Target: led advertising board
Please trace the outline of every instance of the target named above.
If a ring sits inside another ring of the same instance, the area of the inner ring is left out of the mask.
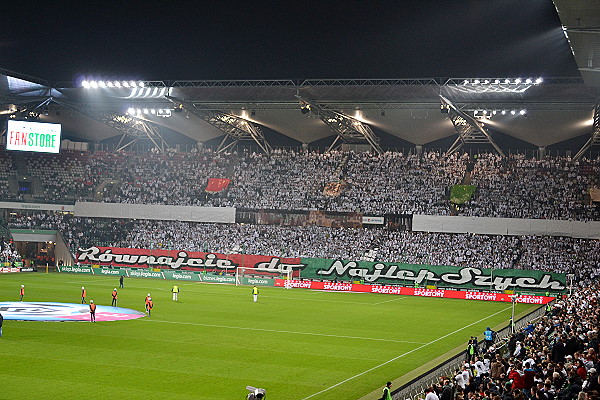
[[[61,125],[59,124],[34,122],[13,120],[9,120],[6,135],[6,149],[9,150],[38,152],[51,153],[59,153],[61,142]]]

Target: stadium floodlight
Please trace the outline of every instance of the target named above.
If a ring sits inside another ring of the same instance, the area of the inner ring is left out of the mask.
[[[127,114],[132,115],[136,114],[135,113],[135,109],[133,108],[129,108],[127,112]]]
[[[516,78],[518,79],[515,79],[515,84],[520,84],[522,82],[520,78]]]
[[[519,113],[522,117],[523,116],[526,115],[526,111],[525,109],[521,109]]]
[[[156,114],[156,110],[155,109],[151,109],[150,112],[152,114]]]
[[[504,83],[506,84],[510,84],[510,80],[509,79],[505,79]]]
[[[492,113],[494,115],[498,114],[497,113],[497,110],[493,110]]]
[[[136,82],[132,80],[131,82],[130,80],[130,86],[135,88],[136,86],[137,88],[137,84]]]
[[[142,81],[139,81],[138,84],[139,87],[143,88],[145,85],[146,84]]]
[[[482,114],[483,113],[485,115],[487,115],[488,111],[487,113],[487,110],[483,110]]]
[[[114,86],[112,81],[109,81],[106,83],[107,87],[111,88],[114,87]]]
[[[501,113],[502,115],[506,115],[507,111],[506,110],[502,110]]]
[[[82,86],[83,87],[87,89],[90,88],[90,83],[86,80],[85,80],[81,82]]]
[[[485,79],[483,83],[485,84],[489,84],[490,81],[486,79],[486,81]]]
[[[515,115],[516,114],[516,110],[512,110],[510,111],[511,115]]]
[[[494,84],[500,84],[500,80],[499,79],[495,79],[494,82]]]
[[[474,84],[480,84],[480,80],[479,79],[475,79],[473,83]]]
[[[89,83],[91,88],[95,89],[98,88],[98,83],[95,81],[90,81],[90,83]]]
[[[106,87],[106,83],[103,81],[98,81],[98,85],[100,88],[104,88]]]
[[[535,84],[541,84],[543,82],[543,78],[540,77],[536,79]]]
[[[116,88],[120,88],[121,86],[121,82],[117,81],[116,82],[115,80],[114,85]]]
[[[136,114],[139,115],[142,113],[142,110],[138,108],[136,111]]]
[[[127,81],[123,81],[122,84],[123,87],[128,88],[129,86],[129,82]]]
[[[464,85],[467,85],[469,82],[469,80],[465,79],[463,82]]]
[[[529,79],[526,79],[525,83],[527,84],[531,84],[533,82],[532,79],[528,78]]]
[[[148,114],[148,112],[149,112],[147,108],[144,108],[143,111],[144,114]]]

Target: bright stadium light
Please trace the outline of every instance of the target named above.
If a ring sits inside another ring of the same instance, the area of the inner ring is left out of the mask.
[[[480,84],[480,80],[479,79],[475,79],[477,80],[474,80],[473,84]]]
[[[137,87],[137,83],[134,81],[130,81],[130,86],[133,87]]]
[[[532,79],[528,78],[529,79],[526,79],[525,83],[527,84],[531,84],[533,82]]]
[[[111,88],[114,87],[114,86],[112,81],[109,81],[106,83],[107,87]]]
[[[121,87],[121,83],[118,81],[116,81],[115,80],[114,85],[116,88],[120,88]]]
[[[150,113],[154,115],[155,113],[156,115],[156,110],[154,109],[152,109],[151,108]]]
[[[145,85],[143,81],[139,81],[138,84],[139,87],[143,88]]]
[[[525,109],[521,109],[519,113],[520,113],[521,116],[524,116],[526,114],[526,110]]]
[[[518,79],[515,79],[515,84],[520,84],[521,83],[521,79],[520,78],[516,78]]]
[[[136,114],[139,115],[142,113],[142,110],[138,108],[136,111]]]
[[[132,115],[136,114],[135,113],[135,109],[133,108],[129,108],[127,112],[127,114]]]
[[[511,115],[515,115],[516,113],[516,111],[515,110],[511,110],[510,114],[511,112]]]
[[[465,79],[463,82],[464,85],[467,85],[469,82],[469,80]]]
[[[122,86],[126,88],[129,87],[129,82],[125,81],[123,81],[122,84]]]
[[[536,79],[535,84],[541,84],[543,82],[543,78],[540,77]]]
[[[510,84],[510,80],[509,79],[505,79],[504,83],[506,84]]]
[[[500,84],[500,80],[499,79],[495,79],[494,82],[494,84]]]
[[[507,111],[506,110],[502,110],[501,113],[502,115],[506,115]]]
[[[95,89],[98,88],[98,85],[96,81],[90,81],[90,83],[89,83],[91,88]]]
[[[143,111],[144,114],[148,114],[148,112],[149,112],[147,108],[144,108]]]
[[[87,80],[83,80],[85,81],[82,81],[82,87],[86,88],[86,89],[90,88],[90,85],[88,81]]]
[[[106,87],[106,83],[103,81],[98,81],[98,85],[100,88],[104,88]]]

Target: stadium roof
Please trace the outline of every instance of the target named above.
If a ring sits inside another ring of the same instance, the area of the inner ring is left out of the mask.
[[[97,81],[94,88],[71,84],[61,84],[51,87],[47,82],[0,69],[0,98],[6,114],[13,103],[12,111],[21,108],[35,111],[42,122],[60,123],[78,139],[86,141],[100,141],[123,133],[90,117],[94,113],[112,113],[125,116],[128,110],[147,109],[148,113],[139,115],[140,120],[178,132],[196,141],[203,142],[224,135],[220,130],[189,112],[173,112],[173,104],[165,96],[188,101],[201,108],[215,110],[238,116],[303,143],[310,143],[333,135],[332,131],[318,116],[318,110],[302,113],[298,96],[349,116],[367,124],[378,132],[384,132],[417,145],[422,145],[457,134],[448,115],[440,112],[440,94],[470,115],[498,112],[484,123],[493,130],[538,146],[547,146],[591,132],[594,106],[599,94],[598,89],[585,84],[581,78],[545,78],[540,82],[537,77],[501,77],[416,79],[286,80],[206,81],[155,81],[123,85]],[[525,115],[502,115],[501,110],[527,110]],[[168,118],[158,116],[150,111],[168,109],[171,114]]]

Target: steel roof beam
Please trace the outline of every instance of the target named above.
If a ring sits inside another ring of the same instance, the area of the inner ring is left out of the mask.
[[[123,150],[141,140],[149,140],[157,150],[163,153],[169,146],[162,136],[160,131],[160,127],[144,120],[106,111],[91,111],[74,104],[55,98],[51,99],[55,103],[78,112],[94,120],[110,127],[121,133],[122,136],[117,147],[117,151]],[[131,139],[123,145],[126,139]]]
[[[339,111],[330,109],[314,101],[307,100],[298,95],[296,96],[302,104],[309,106],[311,111],[333,131],[338,135],[328,150],[332,150],[340,140],[345,143],[356,143],[367,142],[374,151],[381,155],[382,151],[379,143],[379,139],[372,130],[369,125],[362,122]]]
[[[170,96],[165,97],[174,104],[176,108],[179,107],[188,111],[226,134],[217,151],[219,153],[227,150],[233,147],[241,140],[252,140],[267,154],[272,153],[272,148],[265,138],[260,126],[243,118],[217,110],[208,109],[189,101]]]
[[[573,160],[579,160],[592,146],[596,145],[600,145],[600,97],[598,97],[594,110],[593,127],[592,131],[591,136],[574,157]]]
[[[498,154],[504,157],[505,155],[498,145],[494,141],[481,122],[473,118],[457,107],[448,99],[441,95],[439,96],[443,106],[448,110],[448,114],[454,126],[458,136],[446,153],[447,156],[459,150],[465,143],[487,143],[491,144]]]

